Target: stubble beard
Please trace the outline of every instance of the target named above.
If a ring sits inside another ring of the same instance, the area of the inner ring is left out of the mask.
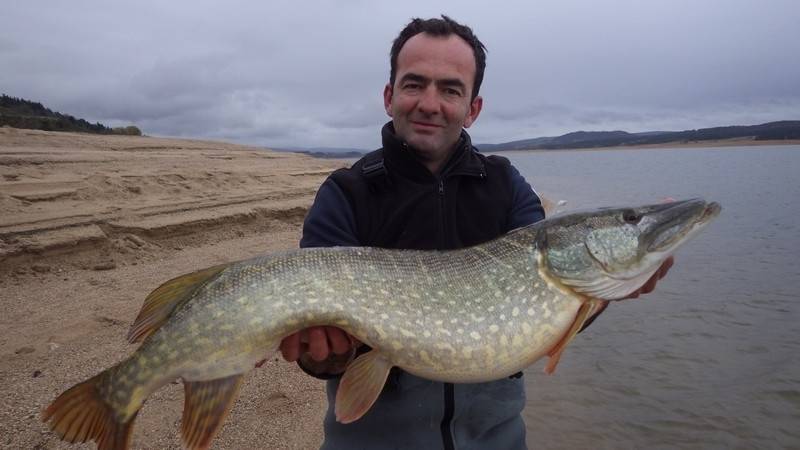
[[[454,149],[459,139],[460,133],[450,139],[450,137],[442,133],[435,133],[428,135],[417,133],[410,129],[406,136],[401,138],[407,143],[418,158],[425,161],[434,161],[447,158]]]

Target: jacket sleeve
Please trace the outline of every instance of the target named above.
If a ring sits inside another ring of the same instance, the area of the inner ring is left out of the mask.
[[[343,191],[334,181],[328,178],[320,187],[304,221],[300,244],[300,248],[319,247],[348,246],[356,246],[360,245],[356,236],[355,218],[351,207]],[[314,361],[307,355],[302,355],[297,364],[304,372],[318,379],[338,378],[339,374],[332,373],[332,369],[337,368],[339,372],[346,362],[342,360],[342,356],[331,354],[326,360],[318,362]]]
[[[360,246],[357,236],[354,213],[343,191],[332,179],[328,178],[320,187],[313,203],[304,221],[300,248],[314,247],[355,246]]]
[[[540,199],[530,185],[513,165],[509,167],[511,171],[512,195],[512,205],[508,221],[509,227],[508,231],[537,222],[545,218],[545,212],[542,206]]]

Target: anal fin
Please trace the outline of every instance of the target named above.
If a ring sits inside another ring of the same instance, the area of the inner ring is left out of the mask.
[[[335,402],[335,413],[337,421],[344,424],[350,423],[360,418],[367,412],[377,399],[383,388],[392,365],[379,351],[373,350],[360,356],[350,363],[341,379],[337,392]]]
[[[208,449],[214,437],[220,429],[236,398],[244,375],[238,374],[227,377],[208,381],[184,381],[185,395],[185,401],[182,419],[182,437],[185,446],[190,449]]]
[[[591,317],[596,310],[600,309],[602,305],[602,301],[594,299],[589,299],[580,306],[575,318],[570,327],[561,339],[547,354],[550,357],[545,368],[545,373],[552,374],[555,370],[560,358],[567,346],[571,341],[583,327],[584,323]]]
[[[174,278],[162,284],[147,296],[139,313],[128,333],[128,342],[133,343],[141,341],[161,327],[179,306],[190,299],[197,290],[225,269],[230,264],[225,264],[212,267]]]

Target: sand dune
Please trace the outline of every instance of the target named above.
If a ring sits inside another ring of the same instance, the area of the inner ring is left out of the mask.
[[[122,136],[103,136],[0,128],[0,374],[3,380],[0,390],[5,405],[0,411],[0,448],[66,448],[39,421],[39,413],[60,391],[114,363],[133,350],[124,337],[145,296],[161,282],[187,271],[297,245],[301,222],[317,188],[326,175],[344,163],[217,142]],[[213,448],[314,448],[321,441],[321,419],[325,403],[322,383],[303,375],[295,366],[274,359],[248,377],[241,396]],[[134,448],[180,448],[179,426],[184,392],[178,383],[158,391],[146,404],[135,424]]]

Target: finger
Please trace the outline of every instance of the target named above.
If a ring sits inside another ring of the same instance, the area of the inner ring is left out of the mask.
[[[300,333],[293,333],[282,340],[280,347],[281,352],[284,359],[289,362],[294,362],[299,358],[300,354]]]
[[[322,361],[326,359],[330,352],[326,333],[324,327],[313,327],[308,329],[308,340],[309,352],[315,361]]]
[[[640,289],[641,293],[648,293],[652,292],[655,288],[656,285],[659,278],[659,274],[655,274],[643,285],[644,286]]]
[[[674,264],[674,257],[670,255],[664,262],[661,267],[660,274],[660,278],[663,278]]]
[[[299,351],[299,355],[303,356],[302,355],[309,352],[309,344],[308,346],[309,338],[308,333],[309,329],[303,329],[299,332],[300,338],[299,337],[300,344]]]
[[[335,354],[341,355],[347,353],[351,347],[351,342],[343,330],[335,327],[325,327],[326,329],[328,341],[331,349]]]
[[[662,264],[658,269],[656,273],[659,279],[663,278],[669,270],[669,269],[672,265],[672,257],[668,257]]]
[[[305,328],[307,329],[303,329],[299,332],[300,338],[300,343],[303,344],[308,344],[309,340],[308,334],[309,328]]]

